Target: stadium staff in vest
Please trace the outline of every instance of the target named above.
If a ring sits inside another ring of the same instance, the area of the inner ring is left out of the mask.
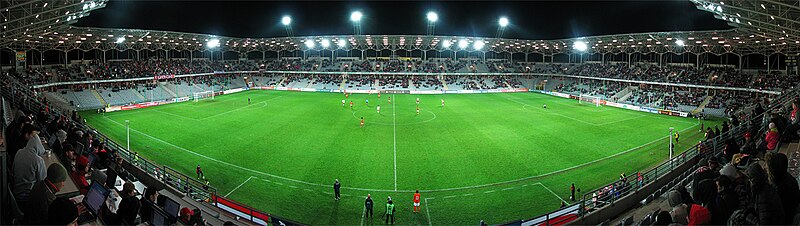
[[[386,214],[386,219],[385,223],[388,224],[390,219],[391,219],[391,224],[394,224],[395,220],[394,215],[395,210],[395,206],[392,201],[391,199],[387,201],[386,207],[386,211],[385,216]]]
[[[675,142],[677,143],[679,140],[679,134],[676,130],[674,137],[675,137]]]

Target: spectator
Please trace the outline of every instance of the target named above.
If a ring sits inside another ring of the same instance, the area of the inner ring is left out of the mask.
[[[136,196],[136,192],[134,184],[130,182],[128,182],[123,185],[123,188],[120,194],[122,197],[117,214],[122,224],[129,225],[135,225],[135,221],[136,217],[141,205],[135,196]]]
[[[687,209],[688,214],[687,219],[687,226],[700,225],[706,225],[711,223],[712,217],[710,211],[706,208],[700,205],[692,204]]]
[[[725,141],[725,147],[723,150],[723,156],[724,154],[725,161],[730,162],[732,159],[733,155],[739,153],[740,148],[734,139],[730,138]]]
[[[799,203],[800,203],[800,190],[798,187],[798,182],[788,171],[788,159],[786,155],[781,153],[773,153],[771,152],[766,154],[764,159],[768,166],[767,175],[768,173],[772,185],[775,186],[779,197],[783,205],[783,209],[785,213],[786,223],[790,223],[792,222]]]
[[[778,131],[774,122],[773,122],[769,124],[769,129],[765,136],[766,146],[766,150],[770,151],[775,150],[776,147],[777,149],[777,144],[780,140],[780,136]]]
[[[751,197],[753,206],[756,214],[759,220],[759,225],[779,225],[784,224],[785,219],[782,201],[774,188],[768,184],[767,177],[760,163],[751,163],[746,170],[746,174],[749,179],[751,190]]]
[[[717,187],[716,187],[714,179],[706,179],[697,184],[699,185],[693,188],[693,197],[696,202],[709,211],[711,215],[711,219],[709,223],[713,225],[721,225],[726,223],[727,219],[723,217],[725,211],[724,207],[718,198]]]
[[[76,184],[79,189],[81,194],[85,195],[88,191],[89,185],[86,179],[86,175],[90,169],[88,157],[82,155],[77,157],[76,164],[76,169],[71,172],[71,177]]]
[[[25,216],[23,223],[36,225],[45,223],[45,221],[48,217],[48,208],[52,202],[56,199],[55,194],[61,189],[62,189],[67,178],[67,172],[65,168],[59,164],[54,163],[49,166],[47,170],[47,177],[43,180],[36,183],[31,191],[30,196],[24,210]]]
[[[152,217],[152,212],[156,202],[158,198],[158,190],[151,188],[146,189],[144,196],[140,200],[140,212],[139,212],[142,222],[149,222]]]
[[[661,211],[655,216],[655,220],[652,224],[652,225],[657,226],[665,226],[669,225],[673,223],[670,213],[667,211]]]
[[[721,219],[724,221],[720,224],[725,224],[734,211],[739,208],[739,199],[738,194],[733,190],[731,178],[730,180],[728,176],[722,175],[715,180],[718,197],[718,201],[721,208],[718,213],[722,215],[718,217],[712,215],[713,218]]]
[[[15,197],[20,206],[27,201],[32,188],[34,184],[45,179],[47,175],[47,171],[44,160],[41,156],[46,152],[39,138],[38,134],[35,134],[30,137],[25,148],[21,149],[15,158],[13,167],[14,183],[13,189]]]
[[[180,210],[179,215],[179,220],[182,224],[186,225],[191,226],[205,225],[205,221],[202,217],[201,214],[201,210],[197,209],[192,210],[186,207],[185,207]]]
[[[78,210],[77,206],[68,199],[64,197],[60,197],[53,200],[50,204],[48,208],[49,215],[46,221],[46,225],[59,225],[63,226],[67,225],[72,226],[77,226],[78,214]]]

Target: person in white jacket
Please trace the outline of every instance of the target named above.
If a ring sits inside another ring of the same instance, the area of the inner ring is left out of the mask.
[[[17,202],[23,203],[27,201],[31,190],[34,184],[45,179],[47,175],[47,169],[44,160],[41,156],[45,155],[45,150],[38,135],[39,134],[34,134],[28,141],[26,146],[22,149],[20,149],[15,157],[13,164],[14,185],[13,190]]]

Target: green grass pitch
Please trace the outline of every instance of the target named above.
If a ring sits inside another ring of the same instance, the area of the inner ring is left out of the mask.
[[[219,189],[219,194],[281,217],[309,224],[383,224],[381,217],[387,196],[392,197],[398,209],[396,217],[399,224],[477,224],[480,220],[497,223],[530,218],[558,208],[562,199],[568,200],[570,183],[586,192],[611,182],[622,172],[630,174],[653,167],[667,158],[668,128],[673,126],[682,136],[676,150],[684,150],[703,138],[697,120],[578,103],[577,101],[535,93],[461,94],[435,95],[382,94],[379,99],[377,95],[355,94],[345,100],[354,102],[355,108],[341,107],[342,94],[277,91],[248,91],[197,102],[188,102],[136,110],[101,114],[83,112],[89,124],[121,144],[126,142],[124,120],[130,120],[132,149],[147,158],[191,175],[199,163],[213,186]],[[376,203],[374,220],[362,218],[363,200],[370,193]],[[422,189],[422,211],[412,214],[412,193]],[[341,180],[343,198],[334,201],[332,185],[335,179]],[[420,114],[416,113],[415,98],[420,98]],[[359,128],[359,117],[364,117],[366,126]],[[704,125],[716,125],[719,121],[706,121]],[[376,105],[381,105],[380,114],[376,112]]]

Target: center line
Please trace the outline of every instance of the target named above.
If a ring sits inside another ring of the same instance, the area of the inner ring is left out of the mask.
[[[393,128],[394,134],[393,132],[393,137],[394,163],[394,190],[397,191],[397,172],[396,153],[396,109],[395,104],[397,101],[394,94],[393,95],[394,100],[395,98],[395,102],[391,104],[393,104]]]

